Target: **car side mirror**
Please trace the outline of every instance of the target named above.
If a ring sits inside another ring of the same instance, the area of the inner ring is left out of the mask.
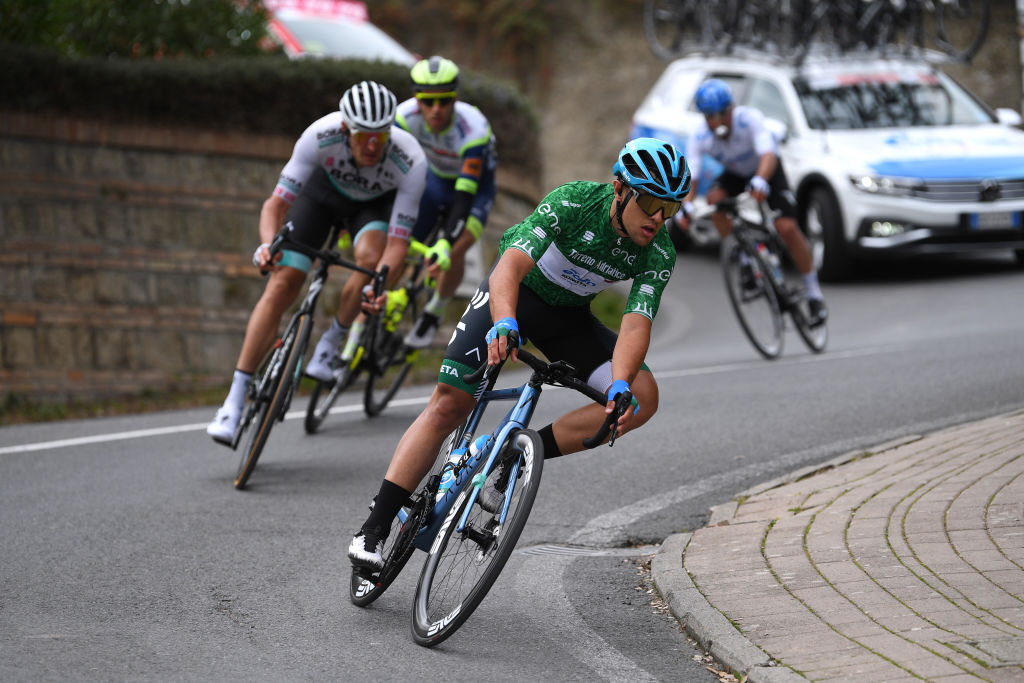
[[[1021,126],[1024,120],[1019,112],[1009,108],[997,108],[996,111],[997,118],[1000,123],[1007,126]]]

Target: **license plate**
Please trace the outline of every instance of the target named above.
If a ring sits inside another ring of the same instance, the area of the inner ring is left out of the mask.
[[[1000,229],[1021,228],[1021,212],[993,212],[991,213],[974,213],[968,215],[968,221],[969,227],[973,230]]]

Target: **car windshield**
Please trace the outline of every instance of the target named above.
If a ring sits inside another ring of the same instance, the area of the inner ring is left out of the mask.
[[[313,55],[349,59],[376,60],[411,65],[416,61],[415,56],[393,39],[374,25],[367,23],[357,23],[341,19],[325,18],[310,18],[281,11],[278,16],[279,21],[291,32],[302,46],[304,52]]]
[[[989,123],[994,121],[987,110],[949,78],[940,73],[921,72],[901,73],[886,73],[876,72],[867,74],[846,73],[823,76],[797,78],[794,83],[809,125],[812,129],[846,129],[962,125]]]

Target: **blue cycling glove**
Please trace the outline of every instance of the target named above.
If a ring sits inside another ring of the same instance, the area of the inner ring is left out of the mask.
[[[607,397],[609,401],[613,401],[623,392],[631,391],[629,384],[624,380],[619,379],[614,381],[609,388]],[[639,405],[635,395],[631,398],[631,404],[634,407],[633,414],[638,413]]]
[[[508,335],[512,331],[519,332],[517,321],[513,318],[508,317],[497,320],[485,336],[485,340],[488,345],[493,341],[499,337]]]

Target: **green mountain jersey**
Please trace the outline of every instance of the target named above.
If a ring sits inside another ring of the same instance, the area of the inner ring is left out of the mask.
[[[524,283],[548,304],[559,306],[580,306],[588,304],[598,293],[619,281],[633,279],[624,313],[638,313],[652,320],[657,312],[662,294],[674,268],[675,250],[665,229],[660,230],[648,246],[642,247],[615,232],[609,216],[614,194],[612,184],[580,181],[565,184],[553,190],[524,221],[508,229],[500,240],[499,255],[509,248],[518,249],[532,258],[536,265],[526,276]]]

